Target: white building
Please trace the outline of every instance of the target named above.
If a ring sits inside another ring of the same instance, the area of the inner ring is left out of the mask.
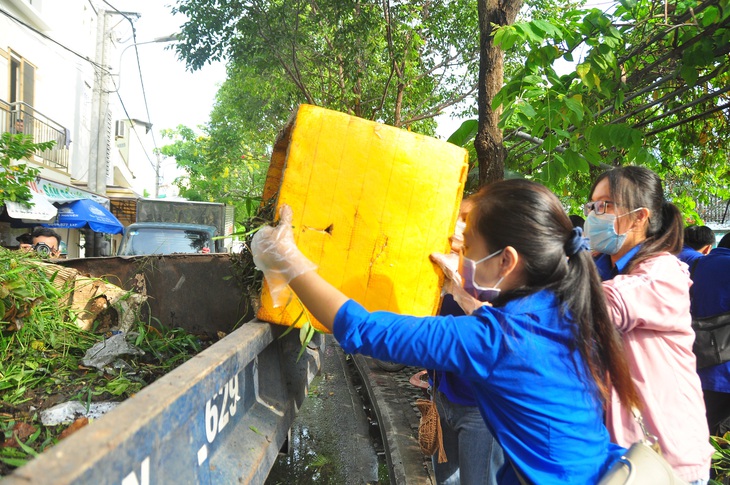
[[[36,142],[52,140],[57,142],[53,149],[37,154],[29,162],[43,169],[38,183],[31,188],[57,206],[65,200],[90,198],[115,211],[109,198],[133,200],[139,195],[157,196],[159,163],[153,152],[153,142],[149,123],[126,114],[118,88],[126,73],[120,71],[121,55],[134,57],[134,46],[133,26],[138,14],[113,10],[108,4],[97,0],[0,0],[0,132],[22,131],[33,136]],[[87,255],[99,255],[103,237],[98,234],[87,242],[92,233],[73,229],[59,231],[67,243],[69,258],[83,255],[79,244],[84,241]],[[3,210],[0,226],[0,245],[16,246],[15,236],[28,230],[16,227],[20,223]],[[114,246],[114,238],[104,237]],[[31,225],[40,221],[25,219]],[[130,71],[129,76],[140,75]]]

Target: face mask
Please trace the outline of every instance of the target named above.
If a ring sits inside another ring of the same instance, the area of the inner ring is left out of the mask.
[[[465,291],[479,300],[483,302],[491,302],[499,296],[500,292],[498,286],[504,278],[500,278],[493,287],[483,287],[476,284],[474,278],[477,265],[501,253],[501,249],[477,261],[462,256],[462,262],[460,271],[463,281],[463,286]]]
[[[586,236],[589,240],[591,250],[610,255],[618,253],[627,237],[628,233],[622,234],[618,234],[615,229],[616,214],[606,214],[597,215],[591,210],[586,219],[584,225],[584,231]],[[617,217],[623,216],[642,209],[640,208]]]

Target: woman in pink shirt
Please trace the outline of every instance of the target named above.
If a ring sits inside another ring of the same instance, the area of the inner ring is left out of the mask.
[[[598,177],[591,191],[591,201],[585,205],[585,228],[592,250],[600,254],[596,259],[613,321],[621,332],[633,379],[644,405],[641,412],[649,433],[658,437],[664,456],[680,477],[693,484],[707,484],[713,450],[710,444],[701,387],[692,350],[694,335],[691,325],[689,290],[691,283],[686,265],[675,257],[683,246],[683,223],[681,213],[673,204],[665,200],[661,181],[655,173],[643,167],[627,166],[611,170]],[[607,408],[607,426],[615,443],[627,447],[643,438],[643,433],[632,412],[614,398]]]

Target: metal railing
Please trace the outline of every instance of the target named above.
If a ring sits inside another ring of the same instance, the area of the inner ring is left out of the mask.
[[[34,143],[38,143],[51,141],[55,142],[54,146],[47,150],[39,150],[34,153],[37,162],[48,167],[68,172],[70,133],[68,129],[39,112],[29,105],[22,102],[10,103],[0,100],[0,132],[20,133],[32,136]]]
[[[707,224],[721,225],[722,226],[730,224],[730,200],[715,197],[713,201],[709,204],[699,205],[697,210],[700,215]]]

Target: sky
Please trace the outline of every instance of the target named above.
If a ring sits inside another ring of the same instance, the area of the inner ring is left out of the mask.
[[[183,62],[178,60],[171,47],[175,43],[145,43],[179,32],[184,19],[180,14],[173,16],[168,6],[169,0],[135,0],[129,1],[109,0],[110,4],[122,11],[139,13],[140,17],[134,21],[137,45],[142,75],[141,81],[133,46],[121,52],[119,63],[120,94],[131,118],[152,122],[157,148],[170,142],[161,138],[161,129],[172,129],[181,124],[193,128],[206,123],[213,106],[218,87],[224,82],[226,74],[224,62],[210,64],[195,72],[187,71]],[[161,173],[166,182],[172,181],[176,173],[174,159],[162,160]],[[120,39],[121,45],[130,45],[133,41],[131,37]],[[147,109],[144,104],[141,86],[143,82],[147,101]]]

